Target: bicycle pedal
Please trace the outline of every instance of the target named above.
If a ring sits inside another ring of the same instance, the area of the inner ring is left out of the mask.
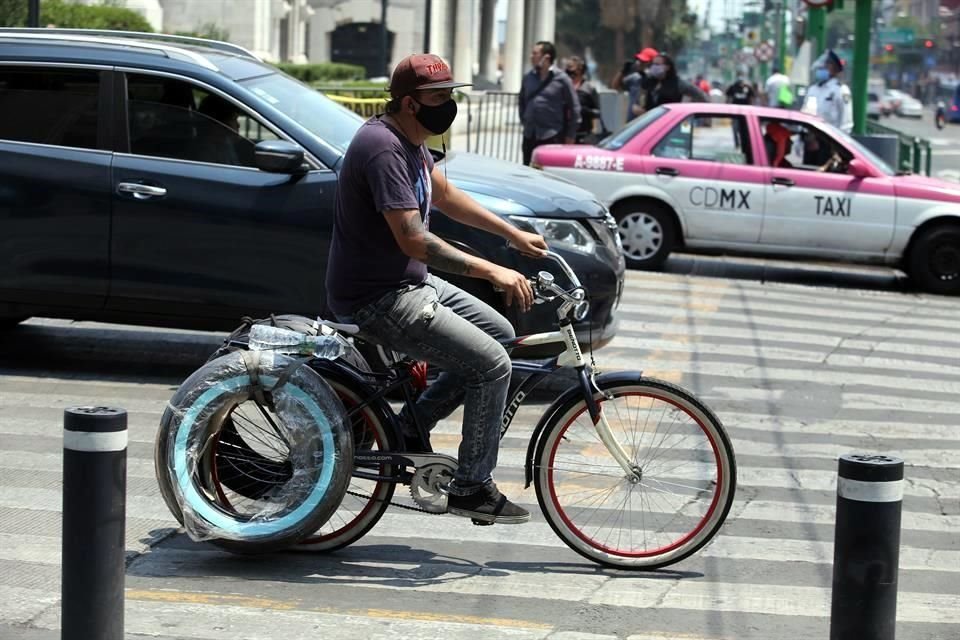
[[[472,523],[476,526],[491,526],[496,523],[490,521],[486,521],[477,519],[471,519]]]

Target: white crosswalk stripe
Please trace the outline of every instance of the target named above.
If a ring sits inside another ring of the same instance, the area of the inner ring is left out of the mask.
[[[708,403],[728,428],[738,456],[738,494],[724,529],[713,543],[669,571],[640,574],[604,570],[568,550],[540,514],[533,488],[524,489],[523,472],[527,441],[543,405],[522,406],[502,447],[497,475],[502,491],[534,511],[533,521],[521,527],[475,527],[463,519],[391,509],[363,541],[334,555],[280,554],[261,560],[234,557],[179,533],[155,486],[152,449],[156,428],[176,380],[97,379],[95,368],[80,377],[7,368],[0,379],[0,634],[18,625],[51,630],[59,628],[62,409],[75,404],[116,404],[129,410],[128,513],[126,634],[200,640],[244,638],[541,638],[555,640],[704,640],[824,637],[829,624],[837,456],[854,451],[899,455],[906,460],[899,571],[898,638],[910,640],[960,637],[960,332],[956,331],[960,300],[630,272],[626,283],[619,335],[596,355],[603,369],[638,368],[686,386]],[[438,425],[431,438],[437,449],[453,453],[459,441],[459,411]],[[197,334],[183,333],[184,340],[203,342]]]

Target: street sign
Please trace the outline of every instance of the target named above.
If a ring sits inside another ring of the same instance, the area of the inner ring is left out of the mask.
[[[763,42],[755,49],[754,56],[760,62],[768,62],[773,58],[774,52],[773,47],[767,42]]]
[[[915,37],[915,31],[911,28],[907,28],[901,27],[899,28],[883,28],[877,30],[877,39],[882,44],[906,45],[913,44]]]
[[[746,44],[750,45],[754,45],[758,43],[760,39],[760,33],[759,29],[753,28],[746,31],[744,38]]]

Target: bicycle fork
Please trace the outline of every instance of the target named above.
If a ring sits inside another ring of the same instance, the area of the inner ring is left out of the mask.
[[[626,475],[626,479],[632,484],[637,484],[641,481],[642,470],[632,462],[628,455],[613,435],[608,421],[604,413],[601,405],[595,398],[594,390],[601,392],[593,382],[593,371],[589,371],[587,366],[579,368],[580,383],[591,420],[601,441],[611,455],[621,467]]]

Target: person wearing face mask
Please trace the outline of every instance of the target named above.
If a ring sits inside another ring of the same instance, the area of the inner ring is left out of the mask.
[[[840,77],[844,67],[843,62],[833,50],[829,50],[814,63],[814,82],[807,90],[802,111],[819,117],[827,122],[848,133],[852,132],[853,124],[851,94],[849,87],[843,83]]]
[[[666,54],[660,53],[654,59],[648,70],[642,86],[647,95],[646,102],[646,109],[649,110],[664,104],[682,102],[684,97],[688,97],[691,101],[704,102],[708,101],[708,96],[696,86],[679,78],[672,58]]]
[[[570,77],[554,68],[556,50],[552,42],[540,41],[533,46],[530,58],[533,68],[523,76],[518,103],[520,120],[523,127],[522,154],[524,164],[529,166],[533,151],[536,147],[547,144],[573,144],[581,120],[580,105]]]
[[[585,79],[586,63],[579,56],[571,56],[567,61],[565,66],[567,75],[571,78],[580,106],[581,121],[576,133],[576,144],[591,144],[596,138],[594,131],[596,121],[600,120],[602,126],[598,92],[591,81]]]
[[[458,113],[451,89],[467,84],[454,81],[448,64],[435,54],[414,54],[402,60],[392,72],[386,113],[366,121],[352,139],[339,170],[333,232],[326,279],[328,305],[339,322],[358,324],[362,337],[438,367],[443,373],[420,395],[413,411],[401,414],[405,440],[414,441],[414,423],[429,429],[463,403],[463,439],[459,449],[458,468],[448,488],[448,512],[487,523],[519,524],[529,520],[529,512],[506,499],[491,478],[497,459],[501,422],[511,375],[511,361],[499,340],[513,338],[512,324],[490,306],[433,274],[428,269],[484,279],[503,292],[508,303],[528,312],[535,298],[525,275],[460,251],[429,231],[432,207],[458,221],[500,236],[526,256],[543,257],[548,246],[540,235],[524,232],[485,209],[446,179],[424,144],[428,137],[446,132]]]

